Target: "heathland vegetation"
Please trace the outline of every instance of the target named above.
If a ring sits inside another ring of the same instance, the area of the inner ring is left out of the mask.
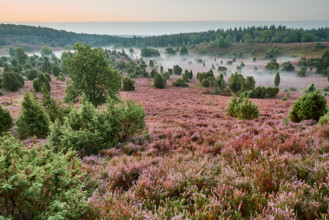
[[[81,35],[71,51],[63,52],[59,59],[49,47],[43,47],[40,55],[28,56],[23,48],[9,48],[9,56],[0,57],[0,215],[10,219],[213,219],[223,218],[244,219],[305,219],[328,218],[329,184],[329,113],[327,103],[328,95],[329,51],[313,57],[304,52],[300,58],[295,56],[280,57],[282,50],[270,43],[328,41],[328,29],[294,30],[281,27],[262,27],[167,36],[125,39],[114,37],[104,38],[91,46],[82,42],[92,43],[90,36]],[[256,50],[259,43],[269,45],[270,49],[260,56],[240,56],[231,51],[232,44],[243,42]],[[71,44],[71,33],[62,32],[57,36],[49,29],[36,28],[50,34],[34,36],[37,43],[39,37],[60,46],[61,38],[66,46]],[[129,46],[141,46],[141,50],[136,47],[118,50],[95,47],[108,42]],[[226,57],[210,56],[214,47],[218,50],[228,50]],[[7,32],[13,41],[15,35],[30,28],[25,26],[20,30]],[[201,48],[208,50],[207,56],[193,53]],[[0,29],[16,27],[2,25]],[[25,36],[33,35],[27,31]]]

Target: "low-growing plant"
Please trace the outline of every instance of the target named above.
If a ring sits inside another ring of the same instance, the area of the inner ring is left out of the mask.
[[[271,98],[276,97],[279,92],[279,88],[277,87],[267,87],[266,90],[266,95]]]
[[[15,72],[11,72],[11,71],[9,72],[4,72],[2,75],[2,83],[1,87],[8,91],[16,91],[24,85],[24,81],[23,77],[19,74]]]

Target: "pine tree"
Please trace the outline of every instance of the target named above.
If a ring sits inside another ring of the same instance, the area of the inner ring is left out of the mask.
[[[24,99],[22,103],[22,108],[21,113],[18,119],[16,124],[17,126],[17,131],[20,139],[26,139],[27,137],[34,136],[34,135],[38,138],[44,138],[48,135],[49,131],[49,123],[50,125],[49,119],[46,113],[43,109],[39,102],[34,98],[32,94],[28,93],[24,94]]]
[[[280,84],[280,75],[278,71],[275,77],[275,82],[274,80],[275,87],[278,87]]]

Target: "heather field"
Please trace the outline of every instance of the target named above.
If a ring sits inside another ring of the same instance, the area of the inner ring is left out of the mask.
[[[145,108],[148,135],[135,137],[129,143],[119,143],[119,147],[100,151],[99,155],[85,156],[82,160],[82,170],[87,173],[85,179],[88,202],[94,213],[92,217],[88,215],[84,218],[111,219],[207,219],[229,218],[234,219],[244,218],[267,219],[306,219],[327,218],[329,197],[329,159],[328,125],[321,127],[311,120],[300,123],[291,123],[287,119],[293,103],[302,93],[292,91],[288,101],[282,101],[283,91],[275,99],[251,99],[259,108],[260,113],[258,118],[249,121],[236,119],[226,115],[226,108],[232,97],[201,94],[205,89],[200,87],[195,78],[189,88],[178,88],[170,85],[178,77],[173,76],[168,82],[166,89],[154,89],[152,80],[146,78],[136,79],[135,91],[119,93],[122,98],[135,100]],[[9,110],[14,119],[18,116],[23,93],[33,90],[32,83],[28,81],[19,92],[7,93],[0,97],[0,102],[3,107]],[[53,79],[51,83],[51,94],[57,101],[61,101],[65,94],[66,83]],[[24,141],[27,146],[33,143],[48,143],[47,139],[35,140],[31,138]]]

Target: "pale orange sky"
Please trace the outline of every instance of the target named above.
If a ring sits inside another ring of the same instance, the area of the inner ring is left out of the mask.
[[[107,21],[202,21],[211,20],[215,21],[240,20],[318,20],[329,20],[329,15],[328,11],[329,5],[329,0],[278,0],[274,1],[270,0],[64,0],[0,0],[1,9],[0,16],[0,22],[68,22]]]

